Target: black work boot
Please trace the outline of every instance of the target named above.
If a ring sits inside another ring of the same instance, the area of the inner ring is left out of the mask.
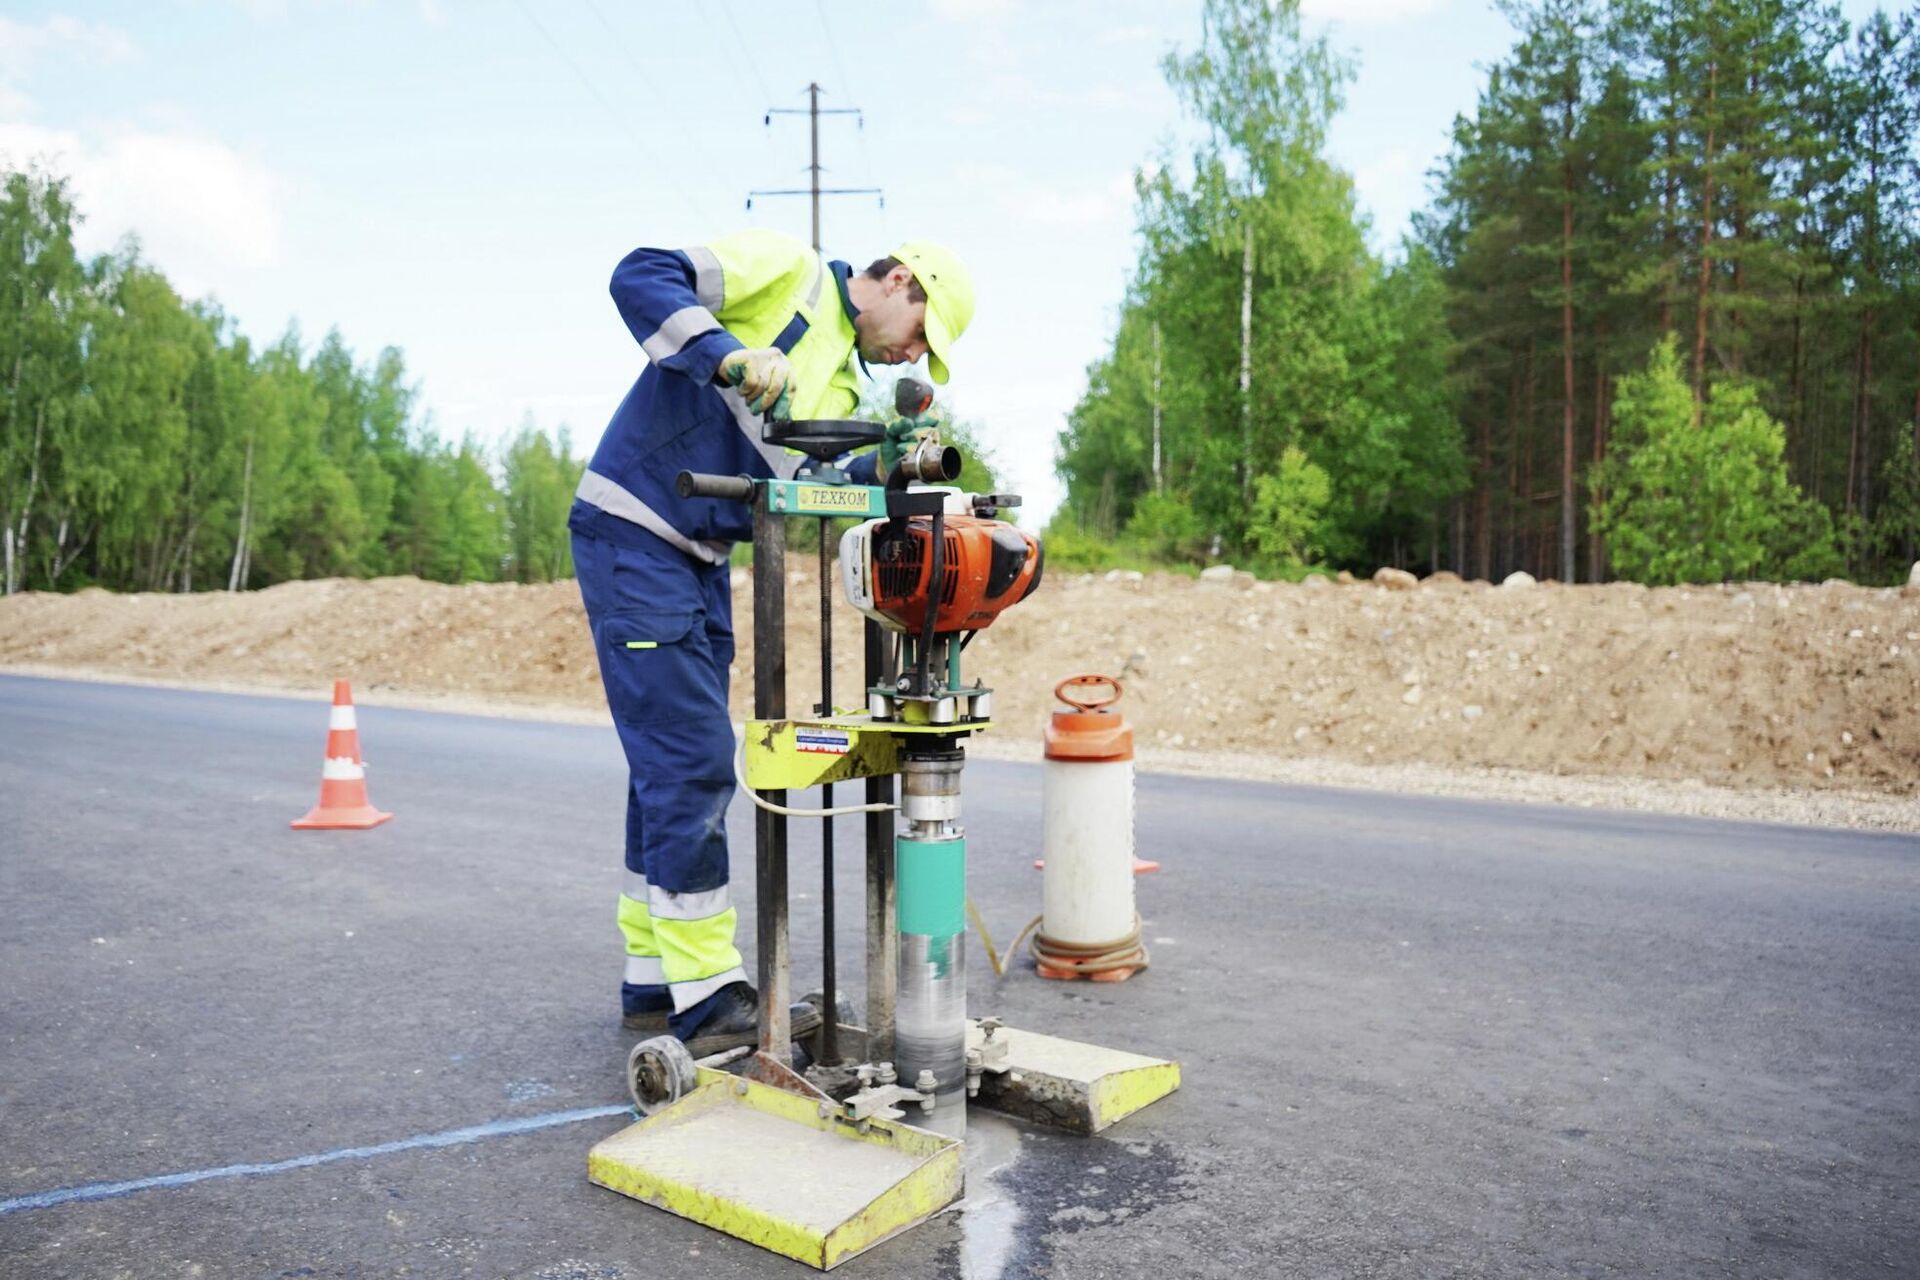
[[[759,997],[753,986],[743,981],[729,984],[714,995],[712,1011],[695,1027],[680,1034],[690,1053],[696,1059],[743,1046],[756,1044],[759,1036],[758,1019]],[[789,1006],[790,1036],[797,1037],[813,1032],[821,1023],[820,1011],[811,1004],[797,1003]]]

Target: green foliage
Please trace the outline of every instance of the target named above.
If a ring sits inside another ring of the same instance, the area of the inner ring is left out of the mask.
[[[1252,539],[1259,553],[1288,572],[1300,570],[1317,559],[1320,552],[1319,531],[1324,514],[1334,491],[1327,472],[1309,460],[1303,451],[1291,446],[1284,451],[1278,470],[1257,478]]]
[[[1643,372],[1619,378],[1615,407],[1618,451],[1595,474],[1594,523],[1608,539],[1617,567],[1631,578],[1652,584],[1723,581],[1756,577],[1793,568],[1804,572],[1832,559],[1832,536],[1824,510],[1807,500],[1789,480],[1784,461],[1784,432],[1760,405],[1750,384],[1724,383],[1698,415],[1671,336],[1654,349]]]
[[[1155,559],[1179,562],[1196,561],[1205,554],[1206,534],[1204,524],[1183,494],[1149,494],[1138,499],[1124,533],[1128,542],[1143,549]]]
[[[1091,572],[1136,567],[1143,558],[1109,538],[1082,528],[1070,512],[1063,509],[1050,521],[1043,535],[1048,572]]]
[[[510,575],[521,582],[547,581],[572,576],[571,539],[566,527],[567,512],[585,466],[571,458],[568,432],[563,428],[552,441],[529,421],[507,448],[505,458],[507,493],[505,508],[511,548]]]
[[[1914,433],[1903,432],[1896,437],[1893,449],[1882,468],[1881,482],[1884,488],[1884,496],[1867,533],[1873,554],[1896,566],[1904,564],[1910,567],[1920,556],[1920,458],[1916,457]]]
[[[0,184],[0,401],[0,544],[6,592],[97,584],[144,591],[260,586],[291,578],[344,574],[408,573],[443,581],[550,578],[571,573],[565,516],[582,464],[572,457],[564,428],[554,439],[528,424],[497,463],[471,436],[452,446],[413,416],[416,397],[400,353],[389,347],[365,365],[332,333],[307,357],[296,333],[257,351],[212,306],[185,303],[132,244],[86,264],[73,250],[74,211],[63,180],[35,170],[5,172]]]
[[[1302,28],[1297,2],[1214,0],[1206,6],[1206,39],[1198,50],[1168,57],[1163,69],[1189,114],[1208,131],[1185,167],[1170,156],[1136,180],[1142,248],[1110,353],[1088,369],[1088,386],[1060,438],[1059,465],[1074,523],[1105,538],[1123,536],[1149,555],[1197,563],[1208,551],[1239,558],[1259,553],[1261,526],[1254,503],[1260,479],[1275,475],[1291,448],[1316,461],[1331,486],[1316,536],[1328,554],[1351,561],[1393,556],[1394,547],[1431,530],[1466,475],[1445,367],[1444,289],[1431,256],[1419,255],[1390,270],[1367,251],[1349,180],[1323,154],[1326,130],[1353,69]],[[1160,473],[1155,475],[1154,422],[1160,420]],[[1249,387],[1240,390],[1243,335]],[[1240,309],[1251,295],[1244,336]],[[1178,495],[1179,509],[1154,494]]]

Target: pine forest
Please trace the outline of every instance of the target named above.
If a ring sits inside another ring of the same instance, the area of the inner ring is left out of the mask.
[[[1305,27],[1294,2],[1211,0],[1202,44],[1163,63],[1199,139],[1189,156],[1169,149],[1137,177],[1140,253],[1113,341],[1060,439],[1068,496],[1053,541],[1068,558],[1098,565],[1118,546],[1174,564],[1224,557],[1273,573],[1389,565],[1496,580],[1515,570],[1564,581],[1905,580],[1920,530],[1920,43],[1914,14],[1878,14],[1851,31],[1835,9],[1799,0],[1539,0],[1504,7],[1517,35],[1431,177],[1433,201],[1389,261],[1370,253],[1349,178],[1326,158],[1325,137],[1354,69]]]

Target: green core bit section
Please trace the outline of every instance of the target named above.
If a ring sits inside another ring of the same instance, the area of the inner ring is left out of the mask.
[[[900,932],[938,937],[963,932],[965,925],[965,839],[960,837],[937,841],[917,841],[902,837],[896,839],[897,921]]]

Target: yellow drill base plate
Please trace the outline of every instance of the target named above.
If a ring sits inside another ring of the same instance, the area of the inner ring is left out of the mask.
[[[984,1074],[975,1104],[1027,1121],[1086,1135],[1097,1133],[1179,1089],[1182,1074],[1179,1063],[1003,1026],[995,1031],[996,1039],[1006,1039],[1008,1072]],[[982,1048],[985,1039],[977,1022],[969,1021],[966,1044],[969,1050]]]
[[[961,1144],[941,1135],[882,1120],[869,1121],[865,1133],[843,1118],[819,1116],[817,1103],[764,1084],[702,1068],[697,1089],[679,1101],[593,1146],[587,1160],[591,1182],[824,1271],[929,1217],[959,1198],[962,1188]]]

